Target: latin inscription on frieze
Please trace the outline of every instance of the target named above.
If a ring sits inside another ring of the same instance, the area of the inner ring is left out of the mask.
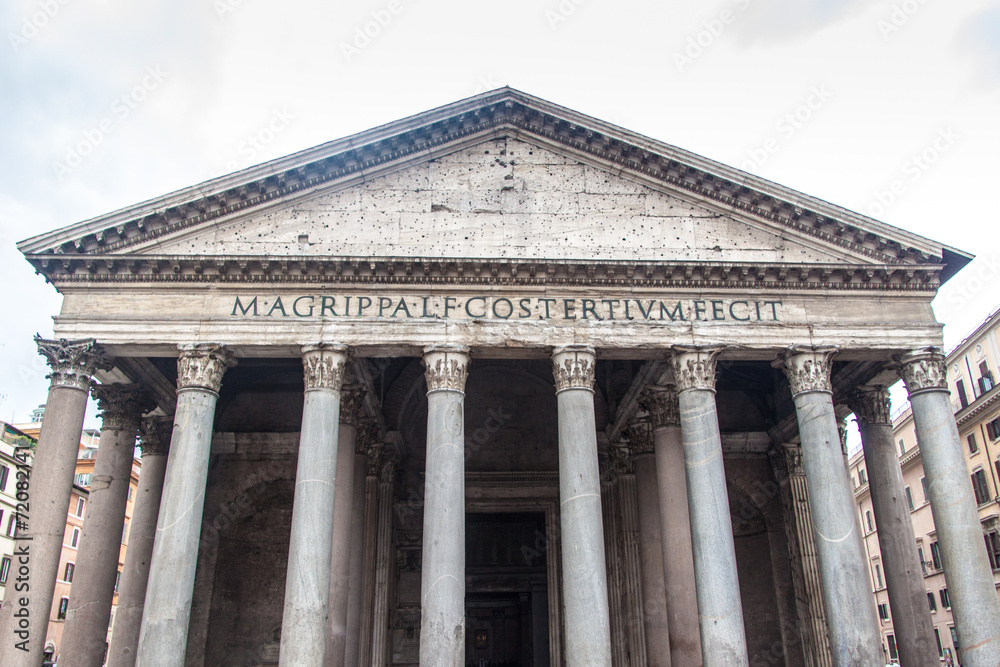
[[[307,294],[303,295],[247,295],[235,297],[230,315],[241,318],[316,318],[419,319],[518,320],[658,321],[663,322],[722,321],[733,322],[774,322],[782,320],[782,301],[753,299],[649,298],[557,297],[473,295],[454,296],[351,295]]]

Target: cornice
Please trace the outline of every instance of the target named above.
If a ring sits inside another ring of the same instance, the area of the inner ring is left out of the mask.
[[[1000,403],[1000,384],[981,396],[968,406],[956,413],[956,420],[958,425],[962,426],[973,420],[973,418],[990,409]]]
[[[207,284],[348,284],[413,285],[453,284],[466,285],[621,285],[647,287],[796,290],[899,291],[934,291],[940,286],[942,265],[912,266],[875,266],[799,264],[676,262],[616,260],[571,261],[557,260],[428,258],[424,257],[344,258],[291,257],[143,255],[139,256],[69,254],[29,256],[30,263],[54,285],[198,283]]]
[[[726,210],[739,211],[886,264],[927,264],[943,260],[932,242],[728,167],[515,91],[504,89],[293,155],[256,168],[210,181],[156,200],[78,224],[70,228],[29,239],[18,245],[26,255],[61,254],[99,255],[121,251],[205,223],[331,184],[371,177],[397,163],[407,163],[444,153],[447,146],[480,139],[527,135],[564,148],[677,191],[689,192]],[[65,240],[65,234],[77,232],[77,237]]]

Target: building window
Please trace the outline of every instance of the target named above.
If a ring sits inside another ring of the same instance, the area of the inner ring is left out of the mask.
[[[984,535],[987,550],[992,570],[1000,569],[1000,535],[995,530]]]
[[[75,516],[79,517],[83,517],[83,515],[85,504],[85,499],[81,496],[77,496],[77,503],[76,505]]]
[[[941,641],[939,630],[935,627],[934,631],[938,650],[939,654],[939,658],[944,656],[944,653]]]
[[[131,485],[130,485],[128,489],[127,496],[127,500],[131,500],[132,499],[133,489]]]
[[[942,588],[939,592],[941,603],[943,608],[947,609],[951,609],[950,600],[947,588]]]
[[[925,476],[920,478],[921,483],[924,502],[929,502],[928,484]]]
[[[121,540],[122,544],[126,544],[126,539],[128,528],[128,522],[127,520],[124,522],[122,536]]]
[[[0,466],[0,491],[5,491],[8,477],[9,473],[9,468],[6,466]]]
[[[0,561],[0,585],[6,584],[9,574],[11,563],[11,558],[8,556],[3,556],[2,561]]]
[[[906,447],[904,439],[899,439],[899,442],[898,440],[900,454],[901,456],[905,454],[906,450]]]
[[[937,612],[937,606],[936,599],[933,593],[927,592],[929,608],[931,612]]]
[[[878,608],[879,618],[884,621],[888,621],[889,617],[888,607],[887,603],[878,604]]]
[[[68,605],[69,597],[62,597],[59,606],[57,616],[57,620],[64,620],[66,616]]]
[[[889,651],[889,656],[892,661],[898,661],[898,652],[894,635],[890,634],[887,635],[887,639]]]
[[[982,504],[987,502],[991,499],[989,494],[989,490],[984,472],[981,468],[974,472],[971,476],[972,483],[977,504]]]
[[[986,429],[987,433],[991,440],[995,440],[1000,439],[1000,418],[996,418],[986,423]]]
[[[118,570],[116,574],[116,578],[114,586],[114,592],[116,595],[119,591],[119,586],[121,578],[121,574],[122,574],[121,570]]]
[[[866,518],[866,522],[868,531],[871,532],[874,530],[874,526],[872,516],[870,511],[866,510],[865,514]]]
[[[874,567],[877,589],[883,588],[882,574],[880,564],[876,563],[875,562]]]
[[[981,376],[978,381],[979,388],[982,395],[993,389],[994,385],[991,372],[986,361],[979,363],[979,369]]]
[[[76,548],[79,540],[80,530],[74,527],[72,531],[70,547]]]
[[[918,550],[918,559],[919,559],[923,575],[927,575],[927,564],[922,547],[918,547],[917,552]]]
[[[864,468],[860,468],[862,469],[859,469],[859,474],[860,484],[863,485],[867,483],[866,471]]]
[[[16,528],[16,520],[17,514],[12,512],[9,517],[6,529],[6,535],[9,537],[14,537]]]
[[[932,557],[932,562],[935,569],[938,570],[942,569],[942,564],[940,552],[938,542],[935,541],[930,544],[930,548]]]
[[[914,509],[914,505],[911,490],[909,486],[904,487],[904,492],[908,509],[912,511]]]
[[[65,568],[63,581],[68,583],[72,583],[75,566],[73,562],[67,562]]]
[[[956,387],[962,409],[968,407],[969,403],[964,383],[961,379],[956,382]]]
[[[970,455],[978,453],[978,444],[974,433],[970,433],[967,437],[967,441]]]

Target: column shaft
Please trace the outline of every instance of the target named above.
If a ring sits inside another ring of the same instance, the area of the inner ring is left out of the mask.
[[[94,387],[93,392],[103,412],[103,423],[88,500],[88,506],[78,550],[59,660],[60,664],[70,667],[100,667],[104,662],[105,646],[117,574],[138,424],[141,414],[154,408],[155,404],[144,395],[137,385],[110,384]]]
[[[839,667],[873,667],[883,665],[880,636],[866,571],[866,562],[856,530],[855,504],[844,462],[830,382],[830,366],[834,349],[796,349],[789,350],[783,361],[792,389],[802,446],[803,461],[816,538],[820,570],[834,662]]]
[[[353,667],[359,664],[359,647],[363,615],[364,566],[363,562],[366,544],[366,533],[364,521],[366,509],[366,456],[362,453],[356,453],[354,467],[354,496],[352,502],[352,511],[350,537],[351,546],[349,576],[349,586],[345,654],[344,664],[349,667]]]
[[[643,617],[646,645],[646,666],[651,667],[671,667],[670,643],[664,573],[663,547],[654,455],[651,451],[634,456],[638,517],[638,526],[642,572],[642,587]]]
[[[646,646],[643,607],[644,594],[641,584],[641,571],[637,499],[636,494],[636,480],[630,460],[629,469],[616,476],[615,489],[621,522],[620,534],[622,555],[622,574],[625,629],[631,664],[646,664]]]
[[[40,353],[46,356],[53,371],[41,429],[33,460],[27,496],[30,511],[19,515],[10,577],[28,576],[26,595],[14,595],[14,587],[8,584],[7,600],[0,613],[0,663],[6,667],[37,667],[41,662],[65,530],[73,479],[92,373],[99,367],[106,367],[102,350],[92,341],[46,341],[36,337]],[[26,598],[27,604],[21,605],[21,598]]]
[[[356,539],[351,533],[354,496],[354,463],[357,430],[355,425],[341,422],[336,462],[337,478],[333,515],[333,537],[330,567],[329,594],[329,609],[326,638],[327,644],[325,663],[326,667],[344,667],[345,657],[352,540]]]
[[[379,471],[377,492],[376,553],[374,579],[374,590],[372,634],[370,667],[385,667],[389,662],[389,601],[393,575],[392,548],[392,532],[394,488],[399,460],[393,455],[383,455]],[[367,667],[364,663],[359,667]]]
[[[611,663],[610,630],[604,536],[602,522],[600,475],[598,464],[593,387],[595,358],[593,349],[585,346],[569,346],[555,350],[553,361],[557,392],[559,447],[559,474],[561,507],[562,561],[566,663],[575,667],[608,667]]]
[[[706,667],[748,666],[748,659],[732,526],[715,397],[715,364],[719,350],[679,348],[673,361],[678,390],[678,401],[685,466],[703,661]]]
[[[902,374],[908,390],[925,473],[927,478],[932,510],[961,652],[960,663],[967,667],[993,667],[1000,664],[1000,608],[991,570],[983,544],[983,532],[947,388],[944,355],[934,349],[915,351],[902,358]]]
[[[701,646],[688,498],[677,394],[674,385],[651,387],[643,399],[643,406],[649,415],[653,428],[653,441],[658,503],[664,583],[671,664],[679,666],[702,664]]]
[[[330,585],[330,562],[333,539],[341,401],[340,393],[347,362],[346,347],[337,345],[319,344],[304,347],[302,351],[306,385],[297,466],[279,657],[280,667],[314,667],[324,664]]]
[[[915,548],[915,537],[909,510],[906,504],[903,479],[892,428],[888,390],[880,387],[863,388],[852,395],[849,405],[857,417],[860,428],[874,514],[878,529],[878,540],[889,598],[894,633],[901,663],[918,667],[930,667],[938,664],[937,651],[921,568]]]
[[[422,610],[419,654],[421,667],[465,667],[465,491],[464,468],[464,389],[469,358],[467,348],[456,346],[436,346],[425,349],[424,364],[426,369],[428,410],[427,422],[421,589]]]
[[[188,628],[199,545],[215,409],[223,372],[235,362],[222,346],[209,345],[182,346],[178,364],[178,391],[173,430],[159,514],[144,608],[137,660],[143,667],[183,667],[186,648]]]
[[[622,559],[617,494],[615,490],[614,475],[611,469],[610,459],[606,456],[598,459],[601,470],[601,500],[603,528],[605,539],[605,560],[608,591],[609,619],[609,630],[611,641],[611,664],[615,667],[625,667],[628,663],[627,640],[624,621],[624,584],[620,563]]]
[[[369,452],[367,458],[367,475],[365,479],[365,502],[363,522],[364,527],[363,572],[363,581],[361,619],[357,665],[361,667],[371,667],[372,641],[374,626],[374,600],[376,557],[378,526],[378,510],[377,506],[378,490],[378,463],[381,456],[381,447],[373,447]]]
[[[156,529],[156,524],[163,488],[172,418],[161,418],[156,420],[146,420],[141,431],[142,466],[135,498],[125,562],[123,567],[111,644],[108,653],[107,667],[134,667]]]

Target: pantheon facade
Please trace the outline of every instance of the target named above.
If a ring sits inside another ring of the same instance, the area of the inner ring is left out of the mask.
[[[58,665],[122,667],[262,665],[375,667],[880,666],[885,663],[845,461],[842,421],[853,412],[861,424],[893,620],[905,665],[937,665],[927,603],[890,426],[887,386],[903,378],[912,404],[964,666],[1000,665],[1000,610],[946,387],[941,328],[930,307],[938,288],[972,258],[966,253],[515,90],[502,88],[20,242],[23,255],[64,297],[51,340],[37,340],[52,369],[50,392],[18,537],[24,592],[0,613],[0,665],[40,665],[87,394],[98,398],[103,427]],[[105,648],[123,518],[133,447],[139,444],[143,465],[110,645]]]

